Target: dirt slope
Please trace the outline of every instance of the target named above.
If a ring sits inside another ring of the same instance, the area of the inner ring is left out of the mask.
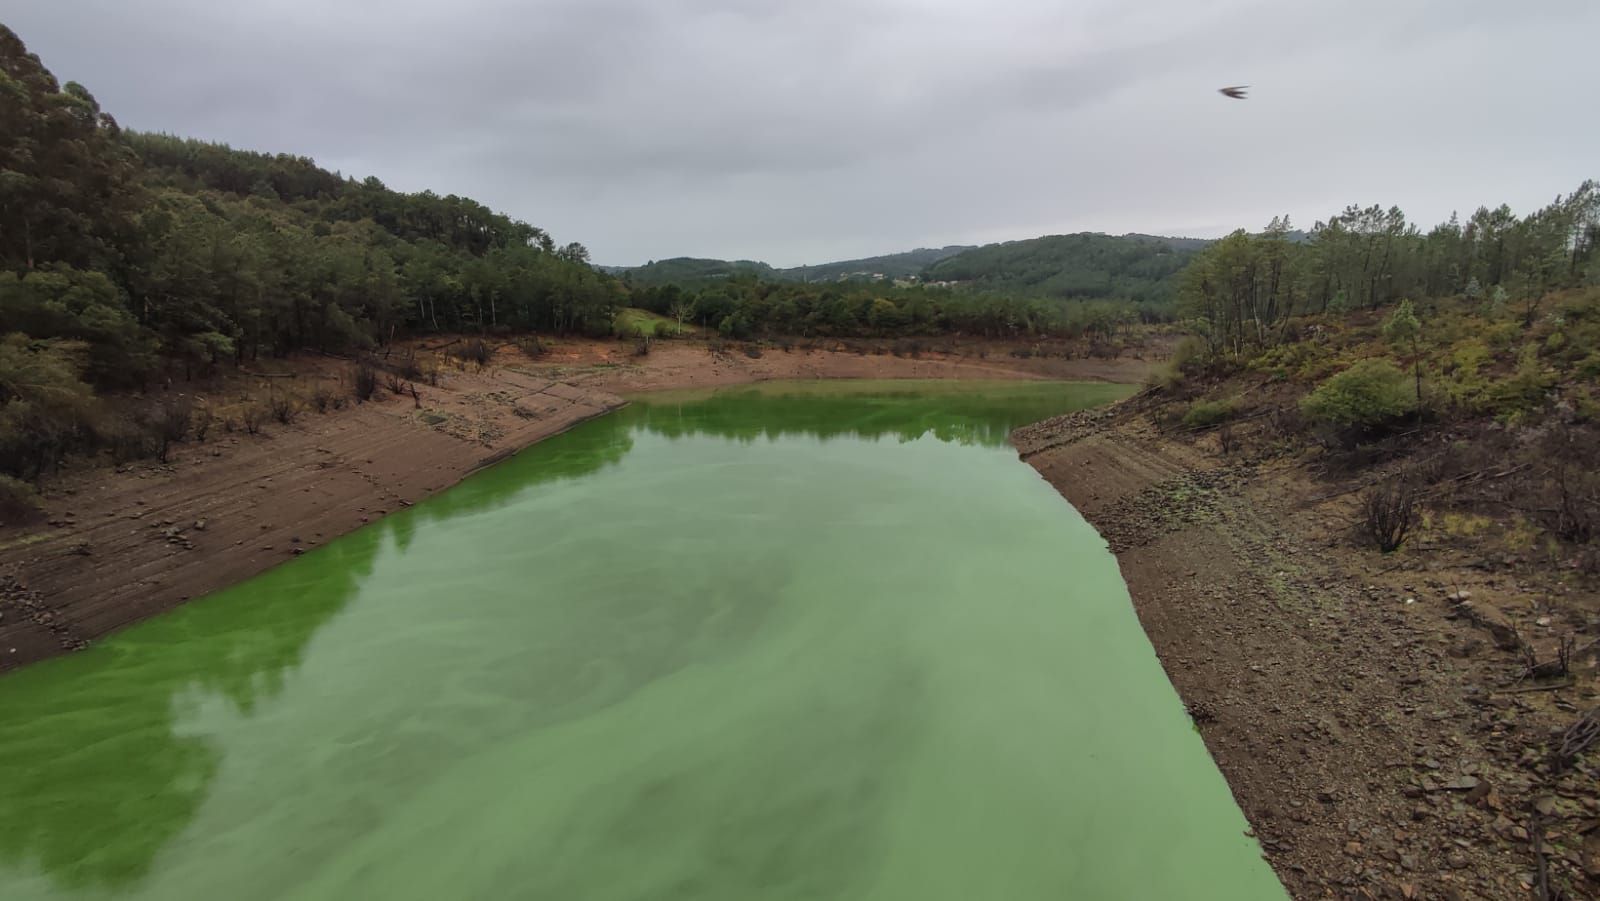
[[[1585,878],[1586,868],[1600,877],[1600,809],[1591,772],[1582,769],[1552,777],[1536,748],[1595,698],[1592,677],[1567,692],[1499,692],[1518,664],[1484,649],[1486,633],[1460,613],[1451,572],[1397,572],[1379,556],[1354,550],[1348,539],[1349,513],[1298,474],[1292,464],[1250,466],[1230,462],[1214,449],[1159,433],[1137,413],[1120,410],[1078,414],[1019,430],[1013,438],[1023,456],[1097,527],[1115,550],[1142,624],[1279,875],[1296,898],[1533,898],[1538,865],[1527,833],[1538,804],[1553,884],[1567,886],[1568,897],[1594,897],[1600,883]]]
[[[486,460],[507,453],[621,405],[620,397],[511,371],[455,374],[444,388],[421,388],[422,404],[382,391],[371,402],[326,415],[305,414],[293,425],[268,424],[262,436],[215,435],[205,444],[186,445],[165,464],[146,463],[79,474],[58,486],[49,499],[50,525],[9,538],[0,556],[0,670],[13,667],[72,648],[136,620],[239,581],[459,480]]]

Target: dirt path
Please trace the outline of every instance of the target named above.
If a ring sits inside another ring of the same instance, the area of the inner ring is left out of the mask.
[[[179,445],[167,463],[91,468],[56,479],[46,490],[47,525],[0,529],[0,672],[76,648],[122,626],[243,580],[459,481],[476,469],[624,403],[617,392],[719,385],[784,378],[1065,378],[1134,381],[1148,370],[1144,361],[1011,357],[997,346],[991,359],[930,353],[916,358],[823,350],[767,351],[757,358],[735,349],[713,354],[703,342],[660,342],[647,357],[635,357],[631,342],[559,342],[537,362],[506,346],[484,371],[448,369],[439,386],[421,386],[418,400],[381,389],[371,402],[323,414],[307,412],[289,426],[270,422],[259,437],[214,429],[207,442]],[[273,384],[339,384],[350,364],[310,357],[278,365]],[[219,398],[247,379],[213,389]]]
[[[1584,868],[1600,864],[1585,853],[1600,808],[1583,772],[1546,782],[1529,749],[1566,717],[1545,715],[1531,695],[1493,693],[1506,680],[1507,660],[1460,651],[1482,644],[1483,631],[1461,618],[1445,591],[1450,576],[1381,573],[1371,557],[1348,546],[1348,519],[1319,500],[1290,465],[1256,467],[1231,463],[1209,448],[1163,436],[1138,415],[1091,411],[1025,428],[1013,435],[1020,452],[1109,539],[1148,635],[1280,877],[1296,898],[1532,898],[1536,863],[1527,831],[1536,802],[1547,813],[1552,863],[1581,892]]]

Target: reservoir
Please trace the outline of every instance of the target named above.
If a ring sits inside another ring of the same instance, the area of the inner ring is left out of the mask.
[[[448,490],[237,586],[126,630],[86,650],[0,677],[0,899],[709,899],[872,899],[876,901],[1082,899],[1284,899],[1284,894],[1146,640],[1105,541],[1005,443],[1010,428],[1126,395],[1128,387],[1068,383],[817,382],[653,395],[524,451]]]

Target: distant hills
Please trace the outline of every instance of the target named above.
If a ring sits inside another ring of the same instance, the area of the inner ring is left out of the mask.
[[[739,276],[752,276],[767,280],[813,282],[820,281],[898,279],[920,276],[926,266],[973,248],[969,245],[953,245],[942,248],[921,248],[905,252],[858,259],[779,269],[762,262],[745,260],[732,261],[683,257],[654,261],[641,266],[627,267],[608,266],[601,269],[643,285],[666,284],[696,284]]]
[[[1115,237],[1095,232],[1051,236],[987,245],[939,261],[925,269],[923,279],[930,282],[952,282],[979,290],[1001,291],[1017,295],[1069,299],[1117,298],[1150,303],[1170,302],[1175,292],[1175,275],[1185,267],[1191,257],[1210,242],[1202,239],[1172,238],[1132,234]]]
[[[600,266],[601,270],[627,279],[635,284],[644,285],[672,284],[692,285],[739,276],[751,276],[768,280],[789,280],[781,271],[765,263],[745,260],[736,261],[679,257],[650,262],[641,266]]]
[[[980,246],[956,245],[850,260],[780,269],[759,261],[674,258],[634,267],[602,267],[639,285],[676,284],[693,287],[741,276],[773,281],[826,282],[857,280],[915,280],[1036,297],[1088,299],[1113,298],[1159,303],[1172,299],[1174,277],[1209,240],[1136,234],[1113,236],[1095,232],[1042,237]]]
[[[826,281],[880,275],[885,278],[900,278],[919,277],[928,266],[976,248],[971,245],[952,245],[939,248],[921,248],[906,252],[788,269],[783,271],[802,281]]]

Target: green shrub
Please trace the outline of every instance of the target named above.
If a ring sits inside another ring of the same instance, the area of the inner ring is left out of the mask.
[[[1501,322],[1484,325],[1480,332],[1481,338],[1487,346],[1496,351],[1508,351],[1522,334],[1522,330],[1518,324],[1513,322]]]
[[[1326,364],[1327,354],[1322,347],[1309,340],[1300,340],[1275,346],[1264,351],[1247,364],[1247,368],[1281,378],[1314,379],[1322,366]]]
[[[1157,369],[1151,377],[1151,383],[1164,388],[1172,388],[1182,383],[1186,377],[1204,371],[1210,365],[1206,343],[1198,336],[1188,334],[1177,343],[1165,365]]]
[[[1217,425],[1234,417],[1237,413],[1237,407],[1232,400],[1225,399],[1216,401],[1200,401],[1191,406],[1183,417],[1183,424],[1187,427],[1197,429]]]
[[[1491,383],[1484,373],[1484,367],[1492,361],[1491,352],[1484,343],[1475,339],[1468,339],[1452,348],[1442,370],[1430,367],[1429,374],[1446,403],[1453,408],[1470,413],[1482,413],[1488,408]]]
[[[1408,376],[1387,359],[1369,359],[1360,361],[1325,381],[1300,401],[1301,412],[1311,424],[1331,427],[1341,431],[1374,429],[1392,422],[1415,410],[1415,392]]]
[[[21,524],[39,519],[42,511],[38,495],[32,486],[11,476],[0,475],[0,526]]]
[[[1517,368],[1511,376],[1494,384],[1490,390],[1494,411],[1503,418],[1514,417],[1541,408],[1547,401],[1549,392],[1556,382],[1554,375],[1547,372],[1539,359],[1537,346],[1530,342],[1519,351]]]
[[[1600,351],[1590,352],[1577,366],[1576,374],[1579,378],[1594,381],[1600,381]]]

